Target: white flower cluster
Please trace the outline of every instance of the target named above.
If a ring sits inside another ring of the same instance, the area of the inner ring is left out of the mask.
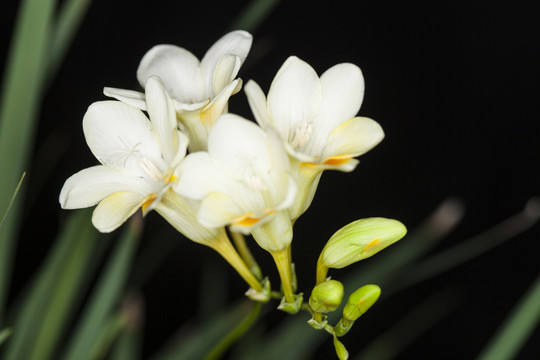
[[[139,65],[137,77],[145,93],[122,89],[104,88],[104,94],[117,100],[95,102],[90,106],[83,119],[84,134],[89,147],[101,164],[78,172],[67,180],[60,194],[60,205],[67,210],[97,205],[91,221],[100,232],[109,232],[116,229],[141,207],[144,215],[154,209],[187,238],[216,249],[232,264],[256,291],[262,290],[246,271],[227,238],[226,227],[232,232],[251,234],[258,244],[273,255],[284,283],[290,283],[290,246],[293,235],[293,223],[310,206],[323,170],[353,171],[359,161],[355,159],[377,145],[385,137],[381,127],[372,119],[356,116],[363,100],[364,84],[361,70],[353,64],[344,63],[331,67],[319,77],[310,65],[294,56],[287,59],[274,78],[267,96],[255,82],[250,80],[244,87],[252,111],[258,124],[228,112],[228,99],[242,88],[242,81],[236,76],[251,47],[252,36],[244,31],[232,31],[217,41],[200,61],[188,50],[172,45],[157,45],[146,53]],[[292,303],[291,290],[283,283],[286,300]]]

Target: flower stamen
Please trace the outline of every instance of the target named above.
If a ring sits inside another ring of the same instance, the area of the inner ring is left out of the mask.
[[[296,127],[293,140],[289,143],[293,149],[304,146],[309,140],[311,136],[312,132],[312,127],[310,123],[308,122],[304,122],[300,124],[300,125]]]

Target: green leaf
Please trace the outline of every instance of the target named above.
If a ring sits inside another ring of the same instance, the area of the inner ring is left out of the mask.
[[[206,360],[213,360],[218,359],[240,338],[253,326],[257,319],[260,313],[262,306],[261,302],[255,302],[252,306],[250,313],[233,329],[216,344],[204,358]]]
[[[18,193],[23,182],[24,178],[26,174],[24,171],[14,191],[7,207],[0,221],[0,228],[1,228],[11,208]]]
[[[540,319],[540,275],[523,296],[493,337],[486,346],[477,359],[480,360],[503,360],[516,358],[521,347],[532,334]]]
[[[11,328],[7,328],[0,331],[0,346],[7,340],[12,333],[12,329]]]
[[[118,304],[126,282],[141,231],[137,224],[138,218],[132,218],[128,226],[124,227],[124,230],[105,266],[79,321],[76,326],[70,343],[62,358],[68,360],[75,359],[79,360],[90,359],[91,355],[105,353],[103,349],[96,349],[101,334],[106,328],[108,323],[115,315],[114,310]]]
[[[97,266],[102,248],[97,240],[97,233],[93,228],[90,221],[90,211],[78,211],[71,216],[53,246],[28,289],[24,291],[11,321],[15,332],[7,347],[6,360],[29,359],[37,360],[48,358],[51,354],[67,327],[68,321],[76,309],[89,285]]]
[[[124,303],[122,311],[128,315],[124,314],[124,317],[129,317],[123,326],[109,357],[112,360],[137,360],[142,358],[142,336],[140,322],[140,310],[142,301],[143,300],[136,296],[131,296],[124,300]],[[129,314],[134,312],[135,310],[136,314],[130,316]]]
[[[417,264],[406,272],[404,277],[391,291],[399,291],[440,274],[483,254],[489,250],[511,239],[524,232],[537,223],[540,218],[540,201],[534,197],[526,205],[525,209],[521,212],[507,219],[487,230],[457,245],[429,257],[425,260]]]
[[[225,309],[208,321],[197,327],[191,326],[191,330],[178,341],[177,337],[175,341],[169,344],[158,354],[151,359],[156,360],[181,360],[202,359],[209,355],[207,352],[223,339],[228,342],[232,339],[227,339],[228,336],[236,336],[235,331],[236,327],[240,323],[247,321],[248,325],[252,318],[254,310],[259,311],[253,306],[256,306],[253,302],[245,300],[240,303]]]
[[[254,32],[262,23],[269,15],[274,8],[279,2],[281,0],[254,0],[246,7],[244,9],[233,22],[230,28],[233,30],[237,29],[241,29],[250,32]]]
[[[32,146],[39,106],[43,93],[43,82],[44,78],[43,65],[46,61],[48,47],[50,39],[51,22],[55,5],[55,0],[22,0],[20,6],[5,68],[0,101],[0,173],[2,177],[0,184],[0,209],[6,209],[19,179],[20,175],[24,171]],[[12,262],[19,219],[21,195],[19,196],[12,207],[11,214],[0,229],[0,323],[2,323],[4,310],[11,273]]]
[[[47,74],[50,81],[55,74],[56,74],[57,70],[66,54],[69,47],[73,40],[85,14],[92,1],[93,0],[67,0],[62,2],[60,10],[56,20],[51,39],[48,62]]]

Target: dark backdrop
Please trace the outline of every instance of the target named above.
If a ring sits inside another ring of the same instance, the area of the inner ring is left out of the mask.
[[[296,55],[311,64],[319,74],[338,62],[353,62],[363,69],[367,91],[360,115],[378,120],[387,135],[382,143],[363,157],[353,174],[325,173],[311,210],[298,222],[293,250],[302,288],[309,292],[318,253],[331,233],[351,220],[369,216],[382,216],[400,219],[412,230],[443,200],[453,195],[462,198],[467,210],[463,221],[439,249],[450,247],[520,211],[528,199],[540,192],[539,103],[540,15],[533,1],[502,2],[494,1],[320,1],[282,1],[255,32],[253,50],[240,74],[244,80],[255,79],[266,92],[277,70],[289,55]],[[45,97],[32,170],[40,166],[40,150],[61,144],[67,150],[42,190],[25,210],[29,219],[23,232],[17,260],[17,281],[13,286],[15,294],[40,262],[64,212],[60,212],[56,198],[65,179],[78,170],[95,163],[83,140],[81,118],[91,102],[104,99],[103,86],[138,89],[135,73],[140,57],[156,43],[171,43],[185,47],[200,57],[214,41],[224,34],[247,1],[94,1],[56,79]],[[465,301],[459,308],[408,349],[402,358],[473,358],[538,273],[539,226],[532,229],[474,261],[420,285],[379,306],[380,321],[374,309],[372,320],[388,326],[435,290],[451,284]],[[194,300],[181,307],[187,293],[198,292],[197,275],[209,266],[222,266],[221,261],[207,250],[182,239],[144,290],[147,310],[145,352],[152,352],[193,312]],[[16,9],[15,2],[1,13],[2,53],[6,51]],[[145,241],[154,241],[164,223],[156,216],[149,216]],[[233,97],[230,109],[251,118],[243,92]],[[534,334],[520,356],[531,359],[539,350],[540,334]],[[230,298],[238,298],[244,287],[234,274],[229,275]],[[370,339],[355,340],[352,334],[343,341],[354,346]],[[329,358],[332,348],[328,342],[319,358]],[[256,253],[270,270],[266,254]],[[38,179],[29,177],[30,193]],[[43,226],[38,231],[34,225],[36,220]]]

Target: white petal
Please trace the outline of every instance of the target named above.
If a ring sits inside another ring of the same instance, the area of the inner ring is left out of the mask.
[[[287,191],[285,196],[280,204],[276,206],[276,210],[284,210],[289,208],[293,205],[296,198],[296,196],[298,192],[298,187],[292,176],[287,175],[288,182]]]
[[[223,169],[217,161],[214,161],[207,152],[198,152],[189,154],[180,166],[179,175],[179,180],[173,185],[176,192],[186,197],[204,201],[209,194],[214,193],[219,193],[225,195],[230,199],[234,199],[235,204],[234,207],[240,209],[244,212],[251,211],[260,217],[264,212],[264,199],[260,191],[249,188],[237,175]],[[225,209],[222,211],[229,211]]]
[[[384,133],[380,125],[375,121],[371,119],[363,117],[356,117],[345,122],[333,130],[328,140],[328,143],[324,150],[322,158],[323,162],[332,157],[340,156],[355,157],[364,154],[381,142],[384,137]]]
[[[238,85],[242,83],[240,79],[236,79],[225,87],[203,110],[201,113],[201,117],[202,121],[210,127],[214,124],[219,117],[226,112],[229,100],[232,95],[238,86]]]
[[[321,84],[322,94],[321,103],[318,114],[314,121],[317,130],[312,141],[324,144],[331,131],[342,123],[355,116],[359,111],[364,95],[364,80],[361,70],[355,65],[348,63],[342,63],[334,66],[326,71],[321,77]]]
[[[149,160],[154,164],[162,163],[160,148],[152,132],[151,123],[140,110],[120,102],[114,101],[104,101],[95,103],[90,106],[83,119],[83,128],[86,140],[94,156],[103,164],[116,169],[128,169],[134,173],[140,173],[141,163]]]
[[[114,98],[122,102],[140,109],[146,112],[146,98],[145,94],[140,92],[129,90],[107,87],[105,87],[103,91],[104,95],[110,97]]]
[[[268,95],[268,107],[271,119],[283,138],[287,141],[298,125],[310,121],[314,116],[318,109],[321,98],[321,88],[320,81],[315,71],[310,65],[296,57],[292,56],[287,59],[276,75],[271,85]]]
[[[94,205],[106,197],[113,193],[121,191],[129,191],[135,193],[143,194],[153,192],[143,178],[134,176],[103,166],[95,166],[80,171],[67,179],[61,191],[59,199],[62,208],[67,209],[73,209],[89,207]]]
[[[206,53],[201,62],[201,71],[207,96],[214,89],[213,84],[215,71],[219,62],[224,55],[235,55],[239,57],[241,63],[243,63],[251,47],[252,41],[252,35],[245,31],[237,30],[238,31],[233,31],[225,35],[216,42],[212,46]],[[233,78],[237,75],[233,74]]]
[[[134,214],[141,205],[142,198],[138,195],[133,193],[124,191],[111,194],[100,202],[93,213],[92,222],[97,229],[101,232],[106,233],[110,232],[116,229],[126,221],[130,216]]]
[[[177,113],[187,112],[199,110],[205,107],[210,101],[211,100],[207,99],[201,102],[195,103],[183,103],[178,101],[174,99],[172,99],[174,104],[175,109]]]
[[[277,252],[282,250],[289,246],[292,240],[293,234],[291,219],[288,211],[279,211],[270,218],[270,221],[268,221],[261,226],[256,227],[252,230],[252,234],[257,243],[264,249],[270,252]]]
[[[245,179],[250,177],[254,177],[254,182],[258,179],[264,182],[268,180],[266,175],[270,170],[272,154],[270,154],[268,140],[264,131],[254,123],[234,114],[226,114],[221,116],[212,129],[209,135],[208,146],[208,151],[213,160],[227,171],[229,175],[238,179]]]
[[[224,55],[219,62],[216,68],[214,73],[213,84],[213,89],[212,98],[216,95],[220,93],[225,87],[233,81],[240,68],[242,63],[239,57],[234,55]]]
[[[146,100],[148,108],[148,113],[154,129],[161,143],[161,147],[166,163],[170,164],[176,156],[177,150],[178,140],[176,136],[177,121],[174,106],[161,81],[158,77],[153,76],[148,79],[145,87],[146,93]]]
[[[252,112],[257,122],[261,127],[265,128],[271,124],[269,118],[266,98],[264,93],[258,84],[254,80],[249,80],[244,87],[245,92]]]
[[[208,152],[196,152],[188,155],[180,165],[179,174],[179,179],[174,185],[174,190],[178,193],[189,198],[200,200],[210,192],[220,190],[223,183],[221,180],[224,176],[213,164]]]
[[[162,198],[160,202],[155,205],[155,210],[177,230],[191,240],[199,243],[206,244],[216,237],[217,231],[213,229],[209,229],[201,225],[197,219],[197,214],[199,205],[198,201],[186,198],[172,191],[168,191]]]
[[[161,78],[164,83],[168,93],[175,99],[183,103],[187,103],[200,102],[204,100],[204,93],[202,80],[199,67],[201,62],[189,51],[180,47],[172,45],[156,45],[143,56],[137,71],[137,77],[141,86],[145,86],[146,82],[150,76],[157,76]]]
[[[176,170],[178,166],[185,157],[187,152],[187,150],[189,143],[189,139],[187,135],[183,132],[179,130],[175,130],[176,134],[176,138],[178,143],[177,146],[176,153],[172,160],[169,164],[170,168],[174,169]]]
[[[225,226],[232,223],[237,218],[243,214],[244,212],[228,195],[220,193],[214,192],[206,196],[201,202],[198,215],[198,220],[203,226],[211,228],[217,228]]]

